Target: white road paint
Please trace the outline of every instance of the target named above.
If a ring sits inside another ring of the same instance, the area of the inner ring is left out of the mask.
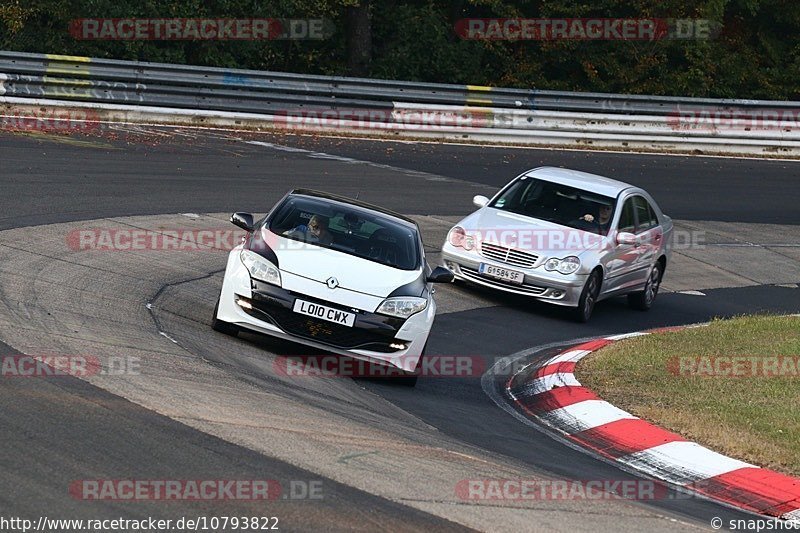
[[[666,480],[672,483],[686,484],[720,475],[746,467],[754,467],[754,465],[720,454],[693,442],[683,441],[676,441],[660,445],[619,458],[618,461],[649,474]]]
[[[644,332],[634,332],[632,333],[628,333],[616,335],[605,337],[605,339],[613,341],[621,340],[625,339],[640,336],[648,334]]]
[[[277,150],[281,151],[297,153],[310,153],[312,151],[293,147],[278,145],[271,143],[259,141],[244,141],[244,143],[254,145],[260,146]]]
[[[334,161],[349,164],[364,165],[400,173],[409,176],[422,178],[429,181],[461,183],[473,187],[481,188],[494,191],[494,188],[484,185],[421,171],[379,163],[326,153],[261,141],[251,141],[241,141],[247,144],[253,145],[285,152],[303,154],[310,158]],[[232,138],[230,140],[241,140]]]
[[[575,377],[573,373],[556,373],[534,379],[524,385],[522,390],[516,396],[528,396],[542,393],[557,387],[570,386],[582,386]]]
[[[799,529],[800,527],[800,509],[784,514],[783,517],[786,520],[796,524]]]
[[[583,358],[591,352],[587,350],[570,350],[561,354],[554,358],[548,361],[548,365],[553,364],[565,362],[576,362]]]
[[[613,422],[625,419],[636,419],[637,417],[603,400],[587,400],[540,414],[540,417],[550,422],[569,426],[572,434]]]
[[[161,331],[159,331],[159,335],[160,335],[166,338],[176,345],[179,345],[178,341],[169,335],[165,332]]]

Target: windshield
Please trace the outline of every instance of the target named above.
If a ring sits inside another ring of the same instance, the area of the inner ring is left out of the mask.
[[[610,227],[616,202],[613,198],[555,183],[534,178],[525,177],[519,179],[490,204],[491,207],[581,230],[607,236]]]
[[[309,243],[345,253],[403,270],[415,270],[420,266],[419,237],[416,228],[396,221],[384,215],[354,206],[335,203],[323,199],[301,196],[290,196],[276,211],[267,223],[271,232],[290,239]]]

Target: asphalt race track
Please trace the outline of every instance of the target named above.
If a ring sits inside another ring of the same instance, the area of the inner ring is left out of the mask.
[[[797,201],[797,162],[785,161],[571,151],[475,147],[457,145],[374,142],[298,136],[261,136],[265,141],[308,150],[462,180],[459,187],[442,187],[448,194],[441,196],[425,195],[412,205],[404,201],[400,182],[379,179],[385,169],[373,166],[350,168],[325,159],[309,158],[304,153],[271,150],[255,145],[222,143],[215,136],[230,137],[229,133],[198,135],[193,137],[147,134],[114,134],[118,139],[99,140],[82,136],[70,142],[40,142],[13,136],[3,136],[3,193],[0,202],[0,229],[108,216],[170,213],[186,211],[215,212],[246,208],[257,212],[292,185],[335,188],[410,214],[464,214],[470,206],[451,201],[457,191],[490,190],[500,187],[523,170],[545,164],[599,173],[604,172],[647,189],[672,218],[791,224],[800,223],[800,205]]]
[[[224,225],[224,212],[263,212],[292,187],[310,187],[355,197],[418,217],[432,261],[451,221],[470,212],[473,194],[490,194],[523,170],[542,165],[564,166],[613,176],[646,188],[672,218],[723,233],[729,224],[745,224],[771,243],[800,244],[799,163],[784,161],[499,148],[127,126],[106,130],[95,136],[0,135],[0,266],[0,349],[3,355],[40,350],[61,351],[80,344],[155,353],[144,367],[159,377],[148,382],[12,379],[0,381],[0,443],[3,447],[0,505],[4,515],[82,517],[274,514],[283,529],[380,529],[391,523],[391,530],[511,529],[589,531],[604,526],[627,530],[706,530],[711,517],[735,518],[751,516],[702,499],[668,498],[652,501],[577,505],[561,502],[537,502],[524,508],[457,501],[449,487],[448,468],[495,478],[507,464],[507,474],[578,480],[632,478],[608,465],[561,444],[502,411],[483,391],[479,375],[468,378],[422,378],[414,390],[383,380],[308,380],[295,384],[269,374],[272,354],[302,353],[304,349],[246,334],[235,340],[212,331],[208,323],[221,281],[225,254],[168,255],[63,254],[64,232],[92,221],[91,226],[175,227],[177,223]],[[576,325],[555,308],[459,286],[441,288],[440,309],[428,347],[431,354],[468,354],[484,358],[488,366],[499,358],[541,346],[587,337],[698,322],[750,312],[800,313],[797,269],[775,272],[764,278],[746,274],[747,263],[718,273],[707,257],[729,259],[739,252],[721,248],[697,259],[688,252],[681,265],[706,265],[695,283],[670,278],[651,313],[634,312],[620,300],[600,303],[590,324]],[[326,494],[321,501],[275,501],[265,510],[247,502],[86,502],[70,497],[66,488],[77,479],[253,479],[322,480]],[[314,440],[322,412],[366,431],[356,446],[344,428],[334,444],[352,452],[315,455],[334,441]],[[392,478],[398,468],[405,472],[397,478],[425,486],[424,473],[431,472],[431,494],[412,495]],[[234,389],[244,407],[235,428],[223,427],[237,410],[225,403]],[[390,438],[397,438],[396,457],[381,462],[357,456],[381,457]],[[800,261],[800,247],[774,252],[795,268]],[[209,376],[185,376],[198,366]],[[110,303],[89,311],[93,301]],[[407,472],[419,468],[420,480]],[[220,383],[218,394],[207,383]]]

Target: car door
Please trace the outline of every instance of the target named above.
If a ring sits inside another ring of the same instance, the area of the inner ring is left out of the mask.
[[[602,293],[607,294],[624,289],[637,284],[640,274],[637,270],[640,265],[638,260],[641,253],[640,247],[635,244],[620,244],[616,242],[616,235],[622,232],[636,234],[636,215],[633,195],[623,201],[615,231],[608,233],[612,237],[611,248],[604,261],[606,273]]]
[[[661,247],[663,236],[663,229],[659,223],[658,218],[655,211],[646,199],[642,196],[637,195],[633,197],[636,218],[636,234],[639,245],[640,253],[638,260],[639,265],[636,271],[640,273],[639,282],[643,284],[645,283],[652,267],[658,257],[658,254]]]

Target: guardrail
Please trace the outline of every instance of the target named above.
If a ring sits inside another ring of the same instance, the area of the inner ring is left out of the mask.
[[[0,102],[8,114],[38,107],[91,108],[100,120],[329,131],[513,143],[735,153],[800,155],[800,103],[796,102],[581,93],[408,82],[190,66],[0,51]]]

